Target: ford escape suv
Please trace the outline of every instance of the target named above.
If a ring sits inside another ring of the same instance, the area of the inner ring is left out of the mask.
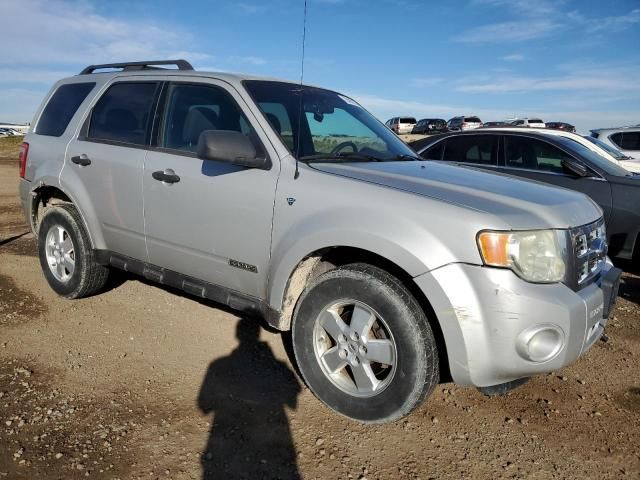
[[[443,375],[462,385],[476,386],[486,393],[505,392],[530,376],[556,370],[578,359],[601,337],[615,298],[620,272],[608,262],[602,210],[584,194],[465,167],[420,161],[399,138],[349,97],[327,89],[255,77],[194,71],[186,61],[94,65],[54,85],[37,112],[20,154],[20,191],[24,212],[38,240],[39,257],[46,280],[62,297],[77,298],[100,292],[111,268],[118,268],[264,318],[275,328],[291,332],[294,353],[302,376],[313,393],[335,411],[363,422],[389,422],[407,414],[427,397]]]

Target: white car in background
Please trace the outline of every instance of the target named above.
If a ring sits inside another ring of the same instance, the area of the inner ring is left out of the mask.
[[[541,128],[546,128],[546,124],[540,119],[534,118],[531,119],[527,118],[519,118],[509,121],[514,126],[520,127]]]
[[[604,150],[616,160],[619,165],[628,170],[635,173],[640,173],[640,159],[634,159],[633,157],[626,155],[616,148],[613,147],[597,138],[590,136],[583,136],[585,139]]]
[[[640,125],[631,126],[615,128],[599,129],[591,130],[591,136],[612,147],[613,147],[632,160],[640,161]]]
[[[403,117],[395,117],[389,120],[384,124],[397,134],[407,134],[411,133],[417,122],[414,117],[405,116]]]

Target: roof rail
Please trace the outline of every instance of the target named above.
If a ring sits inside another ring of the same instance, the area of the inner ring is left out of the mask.
[[[185,60],[181,59],[176,60],[146,61],[105,64],[91,65],[82,70],[79,75],[92,74],[97,70],[106,69],[115,69],[119,68],[123,71],[158,69],[154,66],[165,65],[174,65],[178,67],[178,70],[194,70],[191,64]]]

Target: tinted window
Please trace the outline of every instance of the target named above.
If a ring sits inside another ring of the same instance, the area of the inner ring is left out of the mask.
[[[623,132],[614,134],[610,137],[612,141],[618,145],[621,149],[626,150],[640,150],[640,132]]]
[[[151,110],[157,85],[157,83],[118,83],[111,86],[94,107],[88,133],[88,138],[102,140],[107,140],[139,145],[144,145],[148,143],[148,138]]]
[[[92,83],[78,83],[62,85],[57,89],[44,109],[36,128],[36,133],[41,135],[54,136],[58,137],[63,134],[72,118],[81,104],[96,84]]]
[[[512,136],[505,136],[505,143],[506,167],[548,171],[558,173],[566,173],[561,161],[570,156],[551,144],[535,139]]]
[[[177,150],[196,151],[199,137],[202,132],[208,130],[223,130],[240,132],[246,135],[250,135],[251,131],[248,122],[230,95],[223,89],[215,86],[184,84],[171,84],[167,94],[166,112],[159,143],[161,147]]]
[[[464,122],[475,123],[481,123],[481,121],[478,117],[472,116],[474,117],[466,117],[464,118]]]
[[[449,161],[462,162],[486,165],[497,165],[497,137],[492,135],[464,135],[466,136],[450,137],[447,142],[443,158],[443,160]]]
[[[414,124],[416,123],[416,119],[411,117],[404,117],[400,119],[400,123],[410,123]]]
[[[529,119],[529,123],[545,123],[540,119]]]
[[[421,157],[426,159],[433,160],[441,160],[444,148],[445,143],[444,141],[438,143],[438,144],[426,151],[421,154]]]

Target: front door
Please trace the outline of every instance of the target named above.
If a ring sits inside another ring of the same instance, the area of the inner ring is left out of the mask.
[[[610,184],[596,173],[592,176],[581,177],[567,170],[562,163],[563,159],[570,156],[554,145],[539,139],[515,135],[504,135],[504,164],[505,172],[574,190],[587,194],[603,209],[605,221],[609,222],[612,209],[612,197]]]
[[[265,142],[258,139],[258,134],[250,125],[255,120],[250,113],[245,114],[240,106],[243,102],[237,93],[212,80],[208,83],[190,83],[172,82],[167,84],[162,117],[156,141],[157,147],[149,152],[145,162],[143,180],[147,245],[150,263],[221,286],[261,298],[265,296],[267,266],[270,252],[272,219],[279,164],[274,153],[270,157],[273,163],[270,170],[251,169],[224,162],[198,159],[195,154],[201,131],[216,129],[238,131],[249,135],[255,140],[257,149],[265,152]]]

